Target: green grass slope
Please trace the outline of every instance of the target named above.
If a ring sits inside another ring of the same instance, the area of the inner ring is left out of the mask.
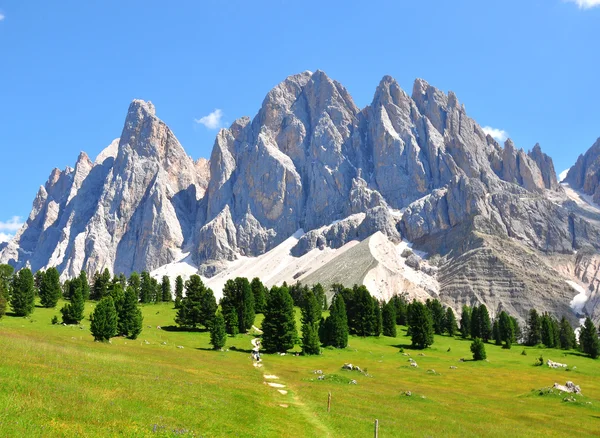
[[[594,436],[600,431],[600,363],[573,352],[535,348],[514,347],[510,351],[486,344],[488,362],[458,361],[470,357],[470,342],[437,335],[434,346],[422,352],[404,348],[420,367],[409,367],[408,357],[398,352],[401,345],[411,343],[402,329],[398,338],[351,338],[348,350],[326,350],[318,357],[263,355],[263,367],[254,367],[250,357],[251,335],[228,338],[227,351],[211,351],[207,332],[182,332],[173,329],[175,311],[167,304],[144,306],[144,330],[137,341],[114,337],[111,344],[95,343],[89,332],[89,320],[83,320],[83,328],[50,324],[57,310],[37,308],[30,319],[7,316],[0,320],[0,436],[93,436],[300,437],[372,437],[374,419],[379,419],[381,437],[418,436]],[[571,380],[582,387],[583,396],[572,402],[563,401],[566,395],[553,394],[539,395],[538,389]],[[538,356],[569,364],[571,371],[532,366]],[[368,374],[340,369],[347,362],[360,366]],[[331,412],[327,413],[327,393],[332,392]],[[314,370],[321,370],[326,378],[320,381]],[[270,387],[267,382],[278,383],[282,388]],[[87,303],[86,316],[94,305]],[[413,396],[402,395],[409,390]],[[263,319],[259,314],[256,325]]]

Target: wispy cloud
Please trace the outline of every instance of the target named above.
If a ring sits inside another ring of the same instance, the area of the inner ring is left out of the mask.
[[[15,232],[19,230],[23,224],[20,217],[18,216],[14,216],[6,222],[0,221],[0,232]]]
[[[9,234],[3,233],[0,232],[0,243],[7,242],[11,240],[14,236]]]
[[[489,135],[497,141],[499,142],[503,142],[507,140],[508,136],[508,132],[504,131],[504,130],[493,128],[489,126],[483,127],[483,129],[485,134]]]
[[[589,9],[591,8],[600,6],[600,0],[564,0],[571,3],[575,3],[581,9]]]
[[[5,19],[5,15],[4,14],[0,12],[0,21],[3,21]]]
[[[196,123],[204,125],[207,129],[217,129],[221,127],[222,117],[223,117],[223,113],[221,109],[215,109],[214,111],[207,115],[199,119],[195,119]]]

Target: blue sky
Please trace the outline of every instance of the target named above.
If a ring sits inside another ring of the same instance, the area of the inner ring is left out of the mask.
[[[218,0],[163,2],[148,0],[60,1],[0,0],[0,240],[15,232],[18,223],[28,216],[33,198],[54,167],[73,165],[81,149],[93,158],[120,133],[129,102],[136,97],[154,102],[159,116],[168,123],[193,158],[208,157],[218,128],[244,115],[255,116],[266,93],[288,75],[303,71],[321,69],[347,87],[360,108],[368,104],[382,75],[393,75],[408,92],[418,76],[439,88],[456,92],[470,115],[483,125],[508,133],[518,146],[528,150],[537,142],[553,157],[558,172],[570,166],[600,135],[600,45],[600,0],[432,0],[406,1]]]

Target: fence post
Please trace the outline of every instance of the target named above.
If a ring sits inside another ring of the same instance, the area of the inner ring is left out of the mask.
[[[374,432],[374,437],[377,438],[379,437],[379,424],[378,419],[375,419]]]
[[[328,414],[330,412],[331,404],[331,400],[332,396],[330,391],[328,394],[328,397],[327,410]]]

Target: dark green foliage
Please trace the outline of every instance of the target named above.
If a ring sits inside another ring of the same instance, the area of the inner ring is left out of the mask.
[[[565,317],[563,316],[560,323],[559,336],[559,345],[561,349],[568,350],[574,348],[576,345],[576,337],[573,329],[571,325]]]
[[[106,268],[101,275],[96,273],[94,277],[94,283],[92,293],[92,299],[99,300],[106,296],[108,292],[108,287],[111,281],[110,272]]]
[[[152,300],[154,292],[154,286],[152,282],[152,279],[147,271],[142,271],[140,279],[140,288],[139,301],[142,303],[150,303]]]
[[[579,338],[580,342],[581,349],[584,353],[589,355],[591,358],[596,359],[600,354],[600,341],[598,337],[598,332],[591,319],[587,317],[582,328],[581,329]]]
[[[397,336],[396,312],[396,308],[392,300],[391,300],[383,306],[382,313],[382,328],[384,336],[393,337]]]
[[[90,298],[91,291],[86,272],[82,270],[79,275],[78,278],[82,291],[82,295],[84,300],[89,300]]]
[[[35,304],[35,291],[34,278],[31,270],[27,268],[23,268],[15,275],[13,277],[12,291],[10,303],[12,309],[16,316],[28,316],[33,312]]]
[[[502,342],[504,342],[503,348],[510,349],[512,344],[515,340],[514,335],[514,329],[513,322],[509,315],[504,311],[502,311],[499,316],[498,326],[500,338]]]
[[[120,282],[118,280],[110,284],[106,295],[112,297],[114,305],[118,315],[120,315],[122,310],[125,299],[125,292]]]
[[[165,302],[170,302],[173,300],[172,296],[172,292],[171,288],[170,279],[168,276],[163,276],[161,286],[162,301]]]
[[[432,300],[428,299],[426,302],[426,305],[430,311],[432,318],[434,329],[435,334],[441,335],[444,330],[444,317],[445,315],[443,307],[440,301],[437,299]]]
[[[70,303],[65,304],[61,309],[62,319],[63,323],[68,324],[79,324],[84,317],[84,311],[85,303],[83,298],[83,294],[82,287],[78,286],[71,294]]]
[[[483,303],[479,307],[479,315],[480,323],[481,337],[484,342],[488,342],[492,337],[492,325],[491,321],[487,307]]]
[[[34,283],[35,293],[37,297],[39,295],[39,291],[44,275],[44,271],[42,270],[38,270],[34,275]]]
[[[481,321],[480,317],[479,306],[473,306],[471,310],[470,334],[473,339],[477,338],[482,338],[481,331]]]
[[[158,303],[158,302],[162,301],[162,292],[161,287],[157,279],[151,277],[151,291],[150,302]]]
[[[312,324],[302,324],[302,353],[305,355],[316,355],[320,354],[320,344],[318,330],[318,323]]]
[[[305,291],[308,290],[308,286],[302,284],[298,282],[297,283],[289,287],[289,292],[293,300],[295,306],[301,307],[302,303],[302,298]]]
[[[254,278],[250,284],[254,298],[254,302],[255,314],[263,314],[266,306],[266,288],[263,284],[259,278]]]
[[[217,312],[215,316],[212,324],[210,330],[210,343],[216,351],[217,350],[222,349],[226,343],[226,336],[227,336],[224,317],[221,312]]]
[[[43,307],[50,308],[55,308],[61,295],[61,290],[60,275],[57,269],[53,267],[42,273],[41,276],[39,290],[40,302]]]
[[[409,329],[412,340],[413,347],[420,349],[426,348],[434,343],[434,334],[433,321],[429,309],[423,304],[415,300],[408,306],[408,319]]]
[[[381,303],[373,297],[374,317],[373,331],[372,335],[378,337],[380,336],[383,330],[383,324]]]
[[[4,264],[0,264],[0,295],[1,293],[8,302],[11,296],[11,289],[14,271],[14,269],[12,266]]]
[[[138,298],[141,296],[141,281],[140,276],[137,272],[133,272],[130,276],[128,282],[128,286],[133,288],[134,292],[137,294]]]
[[[502,343],[502,339],[500,333],[499,324],[498,319],[495,319],[493,323],[492,332],[492,337],[494,340],[496,345],[501,345]]]
[[[471,333],[471,308],[465,304],[462,308],[462,311],[460,323],[460,330],[462,338],[468,338]]]
[[[302,315],[302,352],[306,355],[315,355],[320,353],[319,330],[319,324],[321,320],[322,306],[317,300],[312,290],[307,288],[303,291],[303,295],[301,301],[302,305],[301,309]]]
[[[294,306],[292,298],[289,293],[287,287],[273,287],[268,294],[266,307],[262,327],[263,333],[262,344],[267,352],[284,352],[292,348],[296,342],[297,336],[294,313]]]
[[[478,337],[476,337],[473,341],[470,347],[470,349],[473,355],[473,359],[476,361],[485,360],[487,356],[486,357],[485,345],[482,339]]]
[[[342,294],[340,293],[334,295],[330,309],[330,315],[326,320],[321,323],[323,328],[320,331],[320,340],[324,346],[332,346],[336,348],[346,348],[348,344],[348,323],[345,303]]]
[[[175,308],[179,308],[181,304],[183,297],[184,284],[183,280],[181,276],[177,276],[176,280],[175,293]]]
[[[199,275],[192,275],[185,285],[186,295],[181,302],[175,321],[179,326],[189,328],[195,328],[199,325],[209,328],[218,307],[212,290],[205,287]]]
[[[226,333],[227,333],[233,336],[237,335],[239,332],[239,326],[238,321],[237,310],[233,307],[225,309],[224,319],[225,321]]]
[[[138,305],[138,296],[135,290],[131,285],[125,291],[120,311],[118,311],[118,334],[128,337],[130,339],[136,339],[142,330],[143,324],[143,318],[142,313]],[[121,287],[119,284],[119,290]]]
[[[511,316],[510,316],[513,328],[513,342],[517,342],[522,339],[522,333],[519,322],[518,321],[515,317]],[[553,332],[555,335],[555,346],[558,346],[559,341],[558,336],[559,333],[558,324],[554,318],[553,319],[553,323],[554,325]]]
[[[553,348],[557,346],[555,343],[555,336],[554,332],[555,326],[553,323],[552,318],[548,313],[544,313],[544,314],[541,318],[541,340],[544,345],[548,348]]]
[[[323,310],[327,309],[327,299],[326,295],[325,290],[321,284],[319,283],[318,283],[314,285],[313,284],[312,291],[315,296],[315,297]]]
[[[58,319],[57,315],[54,315],[51,320],[51,322],[53,325],[57,325],[59,323],[59,319]]]
[[[363,337],[370,336],[374,333],[376,321],[375,318],[374,301],[370,293],[364,285],[359,286],[355,284],[353,291],[354,302],[352,304],[352,317],[348,321],[350,332]]]
[[[238,277],[237,279],[227,281],[223,289],[223,297],[221,301],[224,316],[226,319],[226,324],[230,327],[231,323],[227,319],[231,314],[231,308],[235,308],[237,314],[238,326],[238,331],[243,334],[250,329],[254,323],[255,318],[254,305],[254,297],[252,289],[247,278]]]
[[[4,294],[2,292],[0,289],[0,319],[1,318],[6,314],[7,304],[7,300]],[[1,289],[1,285],[0,287]]]
[[[458,331],[458,329],[456,317],[452,308],[448,307],[446,310],[444,321],[444,330],[448,335],[453,337]]]
[[[401,296],[395,295],[391,300],[395,308],[396,314],[396,324],[406,326],[407,324],[407,309],[408,303],[405,297]]]
[[[542,326],[541,319],[538,313],[535,309],[531,309],[529,313],[527,324],[527,330],[526,345],[531,346],[539,345],[542,341]]]
[[[90,329],[93,336],[96,341],[108,342],[108,341],[117,334],[117,328],[118,318],[112,297],[108,296],[100,300],[91,317],[91,322]]]

